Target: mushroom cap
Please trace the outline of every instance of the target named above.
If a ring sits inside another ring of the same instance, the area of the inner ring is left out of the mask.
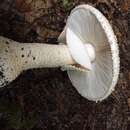
[[[111,26],[108,21],[103,14],[93,7],[89,5],[81,5],[72,10],[72,11],[69,17],[68,16],[67,24],[64,30],[60,36],[58,40],[67,43],[67,44],[74,59],[73,55],[80,57],[83,59],[84,55],[83,56],[81,51],[85,51],[82,49],[77,49],[75,43],[76,40],[73,40],[72,35],[74,33],[76,38],[81,40],[81,46],[86,45],[84,44],[90,43],[95,49],[95,54],[96,56],[94,61],[90,63],[91,69],[90,71],[83,72],[75,70],[68,69],[67,71],[70,79],[72,83],[79,93],[84,97],[90,100],[95,101],[100,101],[108,97],[111,93],[113,91],[118,79],[119,71],[119,50],[118,48],[116,36],[115,36]],[[89,61],[88,58],[87,61]],[[87,53],[87,48],[86,51]]]

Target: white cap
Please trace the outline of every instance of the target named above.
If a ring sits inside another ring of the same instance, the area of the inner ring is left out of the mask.
[[[100,101],[106,98],[110,95],[116,84],[118,79],[119,71],[119,51],[116,38],[111,27],[111,26],[108,21],[103,14],[93,7],[89,5],[81,5],[72,10],[72,11],[67,21],[67,25],[62,33],[59,38],[59,41],[61,41],[67,44],[74,60],[80,65],[86,68],[88,67],[89,71],[83,72],[75,70],[68,69],[67,71],[70,79],[72,83],[79,93],[86,98],[93,101]],[[95,49],[95,60],[91,62],[91,58],[87,49],[85,49],[85,44],[89,44],[88,43],[92,45]]]

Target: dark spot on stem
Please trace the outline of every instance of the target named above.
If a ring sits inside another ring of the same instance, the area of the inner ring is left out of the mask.
[[[21,50],[24,50],[24,47],[22,47]]]
[[[22,53],[21,57],[23,58],[24,56]]]
[[[5,52],[8,52],[8,50],[5,50]]]
[[[6,44],[9,44],[8,40],[7,42],[6,40]]]
[[[30,50],[27,56],[28,57],[30,57],[31,54],[31,50]]]
[[[3,72],[0,71],[0,77],[3,78],[4,78]]]
[[[33,60],[37,59],[35,58],[37,57],[33,57]]]

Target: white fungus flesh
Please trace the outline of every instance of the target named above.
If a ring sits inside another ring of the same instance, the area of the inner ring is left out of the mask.
[[[6,85],[10,82],[14,80],[23,70],[34,68],[40,68],[61,67],[67,71],[70,79],[72,83],[81,95],[90,100],[95,101],[100,101],[108,97],[114,89],[115,85],[116,85],[119,73],[119,52],[116,38],[110,25],[108,21],[98,10],[91,6],[87,5],[81,5],[73,9],[68,19],[65,27],[58,40],[63,44],[59,45],[51,45],[36,43],[19,43],[9,39],[0,36],[0,88]]]
[[[4,37],[0,36],[0,87],[2,87],[6,85],[12,81],[17,77],[18,77],[21,72],[25,70],[36,68],[49,68],[58,67],[75,63],[66,45],[52,45],[36,43],[19,43]]]
[[[67,43],[71,53],[73,53],[77,58],[80,57],[85,58],[84,55],[81,55],[83,52],[76,48],[77,47],[77,43],[72,40],[70,40],[70,36],[67,34],[70,34],[70,31],[75,34],[76,37],[80,39],[82,44],[81,46],[88,44],[87,47],[86,52],[89,56],[91,63],[91,70],[86,72],[82,72],[74,70],[68,70],[68,74],[71,81],[74,86],[78,91],[81,95],[90,100],[96,101],[100,101],[108,97],[114,89],[115,86],[117,82],[119,71],[119,55],[117,41],[112,29],[108,21],[98,10],[91,6],[87,5],[81,5],[72,10],[72,11],[67,21],[67,24],[63,33],[59,36],[59,41],[65,39],[63,43]],[[73,45],[73,51],[71,48]],[[89,62],[88,59],[84,59]],[[67,71],[67,67],[66,65],[66,69]],[[91,48],[90,46],[91,43]]]

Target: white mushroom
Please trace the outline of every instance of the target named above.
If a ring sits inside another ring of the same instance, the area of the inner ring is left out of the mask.
[[[0,37],[0,88],[6,85],[10,82],[14,80],[22,71],[32,68],[57,67],[62,67],[63,70],[67,70],[70,79],[75,87],[81,95],[90,100],[96,101],[105,99],[108,95],[109,96],[114,88],[118,78],[119,70],[119,55],[117,43],[116,38],[110,25],[106,18],[96,9],[94,7],[87,5],[81,5],[73,9],[67,21],[67,25],[59,37],[60,45],[52,45],[36,43],[19,43],[3,37]]]
[[[101,14],[98,10],[91,6],[87,5],[81,5],[72,10],[71,14],[68,19],[67,24],[65,28],[59,37],[59,41],[63,41],[61,42],[66,43],[70,48],[71,54],[75,50],[72,44],[76,44],[74,40],[72,40],[71,35],[72,37],[71,33],[74,33],[81,41],[83,45],[88,45],[87,52],[88,52],[91,59],[91,70],[87,72],[73,71],[68,70],[68,74],[70,79],[72,83],[81,95],[90,100],[96,101],[100,101],[108,97],[111,93],[113,91],[118,79],[119,71],[119,50],[118,48],[116,36],[114,34],[110,24],[103,14]],[[62,68],[67,71],[67,65],[66,68]]]

